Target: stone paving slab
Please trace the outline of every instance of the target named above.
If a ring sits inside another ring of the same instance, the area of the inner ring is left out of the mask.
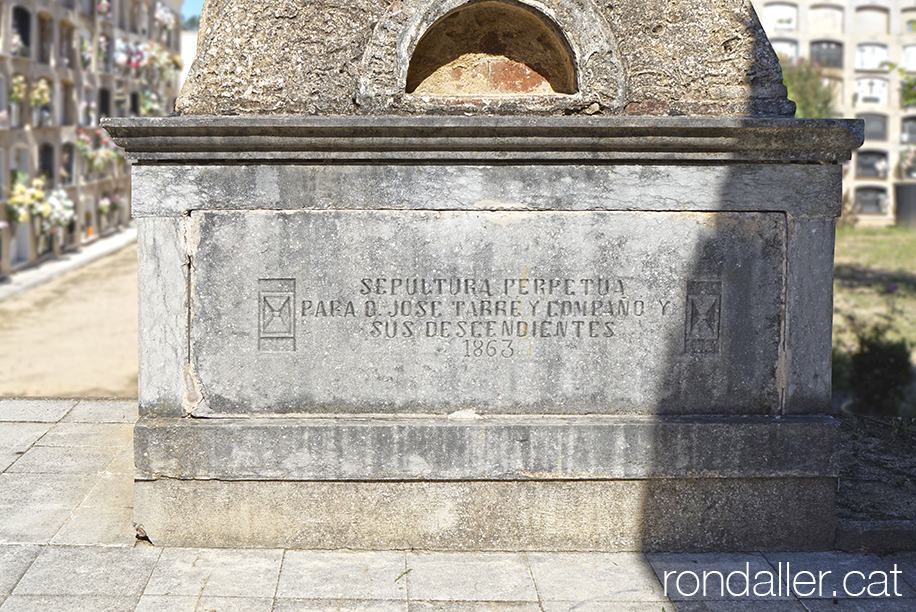
[[[614,602],[668,601],[643,554],[635,553],[527,553],[540,598],[550,601],[580,601],[603,602],[609,606]],[[570,572],[569,568],[575,568],[575,572]]]
[[[55,423],[62,418],[77,404],[77,400],[36,400],[14,399],[0,399],[0,422],[34,422]]]
[[[145,595],[272,598],[276,592],[283,554],[282,550],[228,550],[206,549],[164,549],[144,591]]]
[[[286,551],[276,593],[278,598],[329,599],[406,600],[410,574],[406,573],[405,554],[401,552],[378,552],[344,553],[317,551]]]
[[[427,601],[487,601],[538,602],[538,596],[525,553],[408,553],[406,560],[408,573],[406,577],[410,598]]]
[[[1,402],[0,409],[13,405],[0,425],[0,439],[15,456],[12,466],[4,466],[0,456],[0,612],[38,610],[277,611],[480,612],[487,611],[714,612],[898,612],[916,610],[916,552],[884,556],[831,553],[665,554],[613,553],[483,553],[308,551],[155,548],[136,539],[131,517],[133,464],[129,425],[136,412],[126,402]],[[664,571],[731,571],[747,567],[759,572],[788,561],[796,568],[837,572],[890,570],[895,562],[903,573],[899,588],[906,598],[857,600],[848,598],[758,600],[686,598],[663,590]]]
[[[13,590],[12,595],[81,596],[101,596],[139,599],[162,551],[151,547],[115,548],[89,547],[46,547],[37,557]]]
[[[106,423],[60,422],[45,430],[44,434],[38,442],[38,446],[63,447],[110,447],[123,448],[131,444],[133,424],[127,423]]]
[[[138,405],[137,401],[113,400],[80,400],[67,415],[63,418],[63,422],[100,423],[126,423],[133,424],[138,418]]]

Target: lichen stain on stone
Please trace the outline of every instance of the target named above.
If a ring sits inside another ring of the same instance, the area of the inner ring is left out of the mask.
[[[203,399],[200,382],[191,363],[185,365],[183,378],[185,385],[185,391],[184,406],[186,414],[197,416]]]

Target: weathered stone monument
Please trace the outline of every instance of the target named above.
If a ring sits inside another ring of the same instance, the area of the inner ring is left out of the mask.
[[[847,120],[794,120],[775,55],[746,0],[381,1],[207,0],[202,18],[198,56],[172,118],[112,119],[105,124],[133,161],[133,199],[140,240],[140,421],[136,427],[135,520],[155,544],[370,549],[729,550],[830,548],[834,529],[834,422],[829,415],[833,232],[840,205],[841,163],[862,140],[861,125]]]

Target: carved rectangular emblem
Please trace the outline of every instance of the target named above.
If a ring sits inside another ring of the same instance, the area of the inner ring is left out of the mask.
[[[689,353],[719,353],[719,345],[722,283],[717,281],[688,281],[686,312],[686,341],[685,350]]]
[[[295,279],[260,279],[259,284],[259,330],[258,343],[260,351],[283,352],[296,351],[294,306],[295,302]]]

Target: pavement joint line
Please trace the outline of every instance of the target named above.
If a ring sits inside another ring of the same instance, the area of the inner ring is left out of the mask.
[[[282,549],[281,558],[273,595],[272,600],[272,610],[276,605],[277,598],[279,586],[284,566],[287,549]]]
[[[143,596],[148,586],[152,576],[158,566],[164,549],[160,548],[158,551],[155,562],[151,564],[151,567],[149,573],[143,582],[143,586],[139,591],[134,604],[135,609],[139,604],[140,600]],[[136,544],[131,548],[137,548]]]
[[[410,579],[411,568],[408,567],[408,553],[405,549],[402,554],[403,554],[404,579],[405,581],[405,602],[409,609],[410,600]]]
[[[537,599],[538,606],[541,612],[544,612],[543,600],[540,594],[539,588],[536,579],[534,575],[532,565],[531,567],[528,551],[523,551],[523,554],[525,561],[526,566],[534,588]]]

